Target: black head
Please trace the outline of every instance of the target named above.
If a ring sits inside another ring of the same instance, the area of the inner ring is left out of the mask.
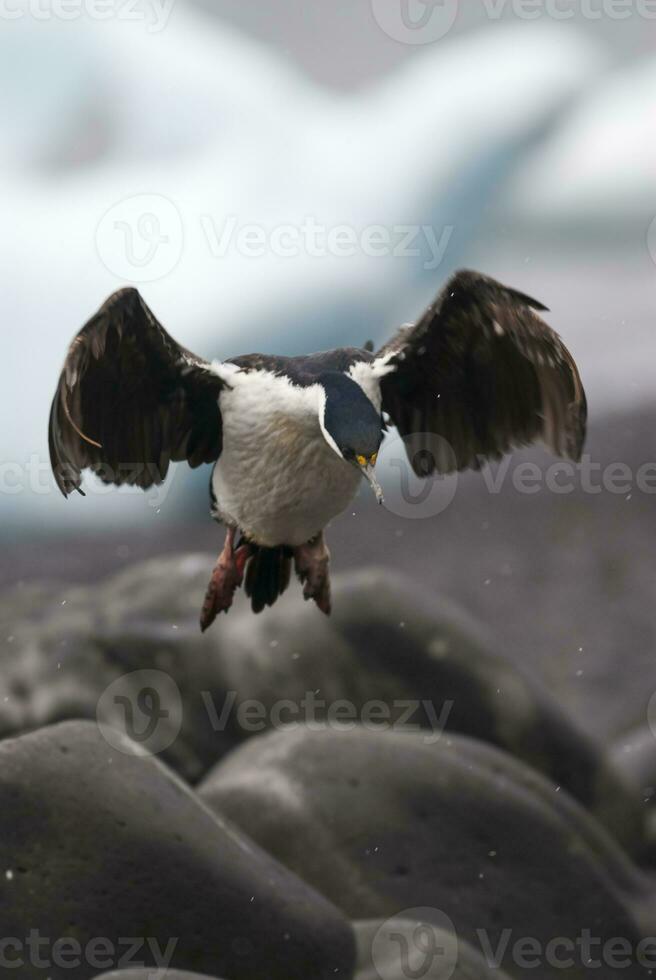
[[[382,419],[370,400],[356,382],[340,372],[325,372],[318,379],[325,392],[325,401],[323,414],[322,427],[328,442],[349,462],[355,462],[359,456],[368,462],[374,462],[382,440]]]
[[[383,436],[381,416],[358,384],[346,375],[338,372],[325,372],[318,379],[325,393],[321,423],[323,435],[333,450],[345,460],[360,468],[373,487],[378,498],[382,500],[382,495],[373,475],[373,469]]]

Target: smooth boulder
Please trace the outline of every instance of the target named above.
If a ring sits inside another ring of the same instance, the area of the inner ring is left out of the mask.
[[[73,721],[0,743],[0,930],[2,937],[26,937],[33,929],[51,942],[64,937],[83,947],[79,963],[60,965],[51,949],[50,980],[84,980],[130,961],[126,965],[163,966],[237,980],[350,977],[355,957],[352,929],[335,907],[208,808],[182,782],[152,757],[137,754],[134,745],[126,740],[109,745],[95,724]],[[111,952],[88,951],[98,936],[111,943]],[[122,937],[140,937],[140,949],[128,950]],[[44,974],[30,968],[24,976],[43,978]]]
[[[475,945],[482,929],[495,949],[509,926],[517,937],[533,937],[544,945],[555,937],[577,937],[585,928],[606,940],[618,935],[637,941],[653,931],[656,918],[656,890],[597,823],[559,787],[505,753],[462,735],[447,737],[432,745],[419,733],[326,730],[282,732],[251,741],[218,764],[198,790],[214,811],[230,818],[271,853],[332,900],[354,919],[399,916],[405,908],[426,907],[440,910],[452,918],[459,936]],[[643,977],[636,965],[619,973],[609,968],[605,976]],[[541,978],[562,976],[562,972],[543,963]],[[579,963],[570,976],[587,975]]]
[[[632,788],[637,805],[641,807],[644,815],[644,861],[653,867],[656,863],[656,720],[650,711],[651,718],[648,723],[629,730],[618,737],[611,746],[610,753],[611,762],[616,769],[621,772],[628,785]]]

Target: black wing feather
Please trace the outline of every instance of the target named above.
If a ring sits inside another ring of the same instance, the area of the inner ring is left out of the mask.
[[[221,452],[222,430],[218,398],[224,383],[210,368],[209,364],[178,345],[155,318],[135,288],[124,288],[112,294],[72,341],[51,407],[49,429],[50,460],[57,483],[65,496],[80,487],[82,469],[91,468],[107,483],[135,484],[145,489],[164,480],[171,461],[187,459],[192,467],[216,460]]]
[[[419,475],[480,467],[486,459],[496,459],[512,448],[542,439],[556,454],[579,460],[585,436],[587,410],[585,395],[576,364],[559,337],[535,312],[547,310],[541,303],[476,272],[457,272],[416,325],[402,328],[376,357],[396,369],[381,379],[383,407],[403,437],[411,464]]]

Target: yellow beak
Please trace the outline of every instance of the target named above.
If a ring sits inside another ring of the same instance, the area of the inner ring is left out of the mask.
[[[356,460],[364,476],[371,486],[375,494],[377,500],[380,505],[384,502],[383,492],[375,476],[374,470],[377,454],[374,453],[368,460],[365,456],[361,455],[356,456]]]

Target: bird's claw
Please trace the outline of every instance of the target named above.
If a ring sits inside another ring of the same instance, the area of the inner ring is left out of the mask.
[[[316,539],[295,549],[294,555],[296,572],[303,585],[303,595],[305,600],[313,599],[318,607],[324,614],[329,615],[331,611],[331,595],[329,571],[330,559],[330,554],[321,533]]]

